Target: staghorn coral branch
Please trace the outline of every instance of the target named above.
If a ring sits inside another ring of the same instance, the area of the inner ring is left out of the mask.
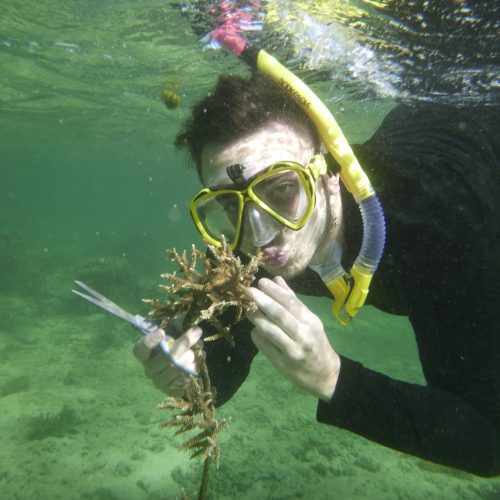
[[[212,260],[193,245],[189,259],[185,250],[180,254],[174,249],[170,251],[171,259],[176,262],[180,269],[173,273],[161,275],[168,283],[160,285],[170,296],[163,304],[157,300],[151,300],[144,301],[153,308],[149,316],[157,318],[161,317],[163,327],[181,312],[187,312],[184,322],[185,329],[203,320],[207,321],[218,330],[222,325],[220,319],[226,311],[232,307],[236,308],[236,322],[248,311],[255,310],[255,305],[249,298],[247,292],[253,281],[259,265],[262,259],[261,255],[252,258],[249,264],[244,265],[239,258],[234,255],[230,247],[225,242],[219,247],[209,245],[209,249]],[[230,338],[224,331],[218,338]],[[197,269],[197,263],[201,263],[201,270]]]
[[[233,253],[224,240],[220,247],[208,246],[211,257],[207,256],[192,245],[190,257],[185,250],[180,254],[173,248],[169,253],[172,261],[178,265],[179,271],[160,275],[167,283],[159,286],[168,293],[168,299],[164,302],[154,299],[143,300],[151,307],[150,317],[163,319],[160,326],[164,327],[173,319],[184,313],[183,326],[186,329],[202,321],[207,321],[214,329],[216,333],[204,339],[209,340],[225,339],[234,346],[234,340],[230,332],[231,325],[224,323],[222,318],[225,312],[234,308],[233,323],[238,322],[246,312],[256,310],[256,305],[248,298],[248,288],[253,282],[262,258],[261,254],[251,259],[250,263],[245,265]],[[230,424],[227,419],[216,419],[212,388],[205,361],[205,353],[200,342],[194,349],[196,361],[199,371],[199,377],[190,377],[190,383],[183,398],[169,398],[159,405],[158,408],[176,412],[171,419],[160,424],[161,427],[176,428],[175,435],[181,434],[201,428],[199,433],[183,442],[179,449],[192,451],[190,458],[204,457],[203,474],[199,492],[199,499],[205,498],[207,491],[210,466],[212,460],[218,467],[220,454],[216,435]]]

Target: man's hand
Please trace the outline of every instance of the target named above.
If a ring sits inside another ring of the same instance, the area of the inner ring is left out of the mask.
[[[156,388],[170,396],[179,397],[183,395],[188,384],[189,380],[188,376],[170,363],[163,352],[158,346],[165,336],[164,330],[159,329],[145,336],[134,346],[134,354],[139,361],[143,364],[145,376],[151,379]],[[195,364],[195,356],[192,348],[201,337],[203,331],[198,327],[192,327],[176,339],[170,348],[170,352],[180,366],[181,365],[191,371],[197,372],[197,368]],[[175,325],[169,324],[169,334],[172,328],[180,329],[180,323]]]
[[[250,292],[259,309],[255,312],[246,314],[255,326],[251,333],[252,340],[258,348],[270,361],[281,375],[294,384],[319,398],[326,401],[330,400],[334,392],[340,368],[340,358],[331,346],[325,333],[321,320],[308,309],[288,286],[283,278],[278,276],[272,281],[263,277],[258,283],[258,288],[250,288]]]

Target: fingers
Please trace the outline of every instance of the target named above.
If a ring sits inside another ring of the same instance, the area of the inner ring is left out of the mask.
[[[273,279],[274,282],[286,290],[287,290],[293,294],[295,295],[295,294],[291,288],[288,285],[282,276],[275,276]]]
[[[136,358],[143,363],[148,360],[151,356],[153,351],[160,343],[165,337],[165,333],[163,329],[158,329],[146,335],[140,340],[136,343],[134,347],[133,352]]]
[[[154,351],[156,354],[150,357],[144,365],[144,372],[146,376],[152,380],[155,387],[161,391],[171,396],[181,396],[184,392],[189,382],[189,378],[184,372],[196,373],[197,369],[196,364],[196,357],[192,348],[200,339],[203,332],[201,328],[195,327],[189,329],[170,345],[169,352],[172,359],[168,358],[163,352],[158,350]]]
[[[143,363],[152,358],[156,349],[165,337],[165,331],[162,329],[158,329],[151,333],[146,335],[139,341],[135,345],[133,351],[135,356]],[[201,338],[202,332],[201,328],[197,327],[194,327],[188,330],[171,344],[170,349],[171,354],[176,358],[181,358],[185,352],[189,350]]]
[[[290,336],[281,328],[260,311],[256,311],[247,315],[255,326],[254,330],[252,332],[252,338],[257,347],[265,354],[269,352],[270,356],[273,353],[290,352],[294,347],[294,342]],[[273,350],[266,347],[268,346],[272,346]]]
[[[273,365],[279,367],[282,361],[283,356],[279,349],[268,340],[262,333],[258,328],[254,328],[251,332],[251,338],[255,345],[258,349],[265,357],[269,359]]]
[[[189,372],[196,373],[197,369],[195,353],[192,348],[200,339],[203,331],[198,327],[192,327],[174,341],[171,337],[166,337],[169,344],[169,354],[172,358],[167,357],[163,351],[157,347],[165,338],[165,331],[159,329],[143,337],[134,347],[134,354],[143,363],[145,376],[151,379],[156,388],[169,395],[175,396],[183,394],[189,382],[189,376],[183,373],[183,369]]]
[[[280,276],[276,276],[273,281],[265,278],[260,279],[258,283],[258,288],[275,301],[281,305],[297,319],[300,320],[307,316],[308,310],[306,306],[298,299],[293,290],[289,288],[284,279]]]
[[[187,387],[190,379],[187,375],[180,374],[179,371],[172,366],[169,367],[169,368],[157,374],[151,379],[154,385],[157,389],[170,396],[182,395]]]
[[[302,335],[301,331],[302,329],[301,325],[308,316],[309,312],[307,308],[296,296],[281,277],[276,277],[274,281],[266,279],[261,279],[258,284],[259,289],[254,288],[250,288],[250,295],[257,305],[260,311],[266,315],[269,319],[285,331],[293,340],[299,340]],[[252,320],[252,314],[247,316]]]
[[[193,327],[185,331],[170,347],[170,352],[172,356],[179,360],[188,351],[199,341],[202,335],[202,329],[199,327]]]
[[[338,377],[340,363],[339,358],[329,343],[321,320],[300,301],[282,277],[275,277],[272,281],[264,278],[258,281],[258,288],[250,288],[250,293],[258,307],[258,311],[246,314],[255,326],[251,333],[251,338],[257,347],[269,360],[282,376],[297,386],[326,401],[331,399]]]
[[[253,299],[257,305],[262,316],[264,316],[268,319],[267,326],[262,325],[263,318],[255,313],[247,315],[252,322],[254,318],[259,318],[262,328],[266,329],[273,324],[278,326],[293,338],[296,338],[298,333],[298,324],[292,314],[280,304],[258,289],[251,289],[250,292]]]

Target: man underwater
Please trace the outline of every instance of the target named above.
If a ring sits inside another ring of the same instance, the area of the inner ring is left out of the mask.
[[[353,149],[376,189],[385,213],[388,234],[383,256],[366,302],[388,313],[408,316],[414,330],[426,385],[412,384],[390,378],[336,352],[326,335],[322,322],[294,294],[331,296],[330,291],[313,269],[334,256],[349,270],[360,245],[363,224],[355,203],[345,191],[322,146],[318,132],[302,109],[283,91],[264,76],[249,77],[221,76],[214,91],[194,107],[191,118],[177,138],[177,147],[187,147],[205,187],[193,200],[196,225],[206,240],[218,240],[224,234],[241,255],[251,255],[261,248],[265,258],[265,272],[251,292],[259,310],[233,326],[235,347],[205,344],[210,377],[217,390],[217,405],[222,405],[233,395],[249,373],[251,361],[260,350],[283,377],[318,399],[317,421],[350,430],[373,441],[422,458],[484,476],[500,475],[500,343],[499,326],[500,240],[500,130],[498,106],[458,108],[436,104],[400,105],[391,112],[369,141]],[[187,377],[155,349],[165,334],[161,329],[146,336],[136,345],[135,352],[155,386],[167,394],[182,395]],[[179,364],[195,371],[192,347],[203,335],[200,327],[183,332],[171,349]],[[212,214],[222,209],[224,217]]]

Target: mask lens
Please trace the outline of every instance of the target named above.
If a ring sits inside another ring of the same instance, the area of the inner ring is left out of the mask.
[[[253,245],[256,247],[260,247],[265,245],[272,241],[279,233],[282,226],[278,221],[269,214],[260,209],[252,203],[248,203],[245,210],[246,214],[245,219],[248,226],[251,230],[253,241]]]
[[[240,210],[240,200],[238,196],[232,193],[225,193],[204,199],[197,204],[196,209],[199,218],[206,232],[214,239],[221,241],[223,235],[229,244],[232,244],[236,238],[236,234]]]
[[[292,222],[298,221],[305,213],[307,206],[307,197],[302,180],[298,173],[293,170],[285,170],[269,177],[257,183],[253,187],[253,191],[256,196],[270,208],[281,216]]]

